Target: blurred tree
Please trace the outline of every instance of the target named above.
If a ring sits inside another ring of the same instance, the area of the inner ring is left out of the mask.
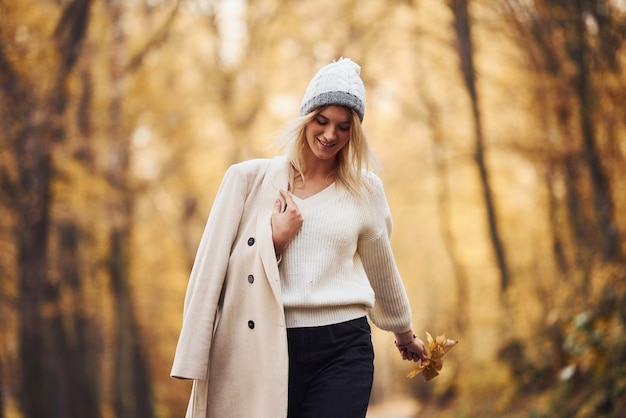
[[[445,249],[449,257],[453,270],[456,286],[456,308],[453,313],[455,328],[451,330],[451,335],[459,336],[466,332],[469,326],[470,317],[469,300],[468,302],[469,279],[466,269],[461,260],[455,240],[453,231],[450,189],[447,183],[448,179],[448,163],[445,156],[448,145],[443,134],[440,110],[434,100],[421,89],[421,97],[424,103],[428,117],[428,123],[434,145],[433,152],[434,169],[436,173],[438,182],[437,191],[437,197],[439,228]]]
[[[52,200],[51,181],[54,177],[52,158],[53,149],[65,136],[63,120],[68,98],[67,82],[74,67],[85,36],[89,13],[90,1],[77,0],[65,4],[60,13],[53,35],[55,59],[50,76],[51,86],[48,92],[42,88],[33,88],[36,79],[23,68],[19,68],[8,59],[0,43],[0,65],[2,69],[2,98],[9,129],[4,132],[6,142],[10,146],[18,171],[15,182],[6,183],[11,205],[17,219],[16,231],[19,292],[17,310],[20,318],[19,337],[19,353],[21,376],[20,398],[22,411],[26,417],[59,417],[98,416],[98,402],[92,395],[80,400],[85,388],[81,370],[76,374],[71,374],[70,342],[64,329],[60,301],[59,283],[51,278],[48,257]],[[82,355],[80,350],[74,354]]]
[[[2,43],[0,45],[0,72],[2,76],[3,126],[7,127],[5,136],[7,144],[13,153],[24,157],[15,178],[6,177],[2,188],[9,197],[9,204],[17,216],[17,224],[15,228],[23,233],[17,234],[18,264],[18,276],[20,280],[20,293],[18,309],[21,314],[21,330],[20,334],[21,362],[23,368],[24,390],[28,389],[25,382],[32,382],[30,393],[33,401],[44,408],[39,412],[36,406],[26,413],[28,417],[36,416],[40,412],[46,411],[46,406],[50,404],[42,387],[46,377],[44,358],[43,318],[39,310],[42,304],[43,292],[43,283],[47,275],[45,260],[47,241],[48,213],[48,183],[50,164],[49,148],[31,122],[28,110],[35,108],[36,99],[25,82],[15,70],[7,58]],[[30,191],[29,196],[21,196],[18,191],[23,188]],[[16,101],[22,105],[15,106]]]
[[[147,42],[127,61],[123,61],[125,46],[120,4],[115,14],[98,15],[94,25],[90,25],[90,1],[76,1],[30,8],[28,4],[10,5],[2,3],[3,30],[0,45],[0,116],[6,129],[1,134],[0,174],[2,208],[10,207],[17,223],[13,228],[18,254],[16,281],[20,287],[16,310],[21,318],[19,328],[19,352],[21,379],[7,383],[12,392],[21,383],[21,410],[25,416],[98,417],[107,408],[106,401],[113,403],[117,416],[140,417],[153,415],[152,385],[129,285],[129,256],[133,193],[128,174],[129,144],[122,106],[128,76],[141,67],[144,57],[166,37],[180,2],[176,2],[165,23],[156,28]],[[108,270],[117,322],[111,328],[117,335],[113,379],[107,380],[108,369],[99,365],[112,347],[104,348],[102,342],[113,339],[102,333],[108,328],[106,310],[102,311],[107,295],[90,289],[96,282],[96,275],[105,256],[98,253],[105,245],[99,232],[110,228]],[[111,58],[105,72],[99,72],[99,57],[87,42],[87,54],[81,55],[91,27],[113,27],[114,31],[91,32],[92,43],[108,33],[113,33],[115,47],[100,55]],[[109,111],[104,118],[96,110],[109,101]],[[30,66],[28,59],[41,57],[36,66]],[[100,90],[101,85],[112,86],[104,96]],[[107,200],[104,211],[95,205]],[[7,284],[2,287],[3,296],[7,294]],[[104,212],[111,217],[97,219]],[[104,178],[110,183],[103,188]],[[94,73],[98,84],[94,87]]]
[[[178,6],[177,2],[172,13],[160,33],[127,65],[125,61],[126,36],[123,25],[123,3],[117,0],[107,0],[106,5],[111,27],[110,75],[111,91],[109,105],[107,135],[109,139],[107,149],[107,162],[103,173],[109,184],[114,197],[109,206],[111,220],[109,235],[110,244],[108,258],[108,269],[112,294],[115,306],[114,312],[115,324],[115,358],[113,370],[113,405],[117,417],[136,418],[150,418],[154,416],[152,400],[152,388],[149,365],[142,342],[141,334],[137,321],[130,284],[130,258],[133,253],[131,246],[131,236],[133,225],[134,194],[132,189],[129,170],[130,152],[129,133],[124,120],[123,102],[125,95],[127,71],[136,70],[144,53],[148,49],[159,39],[166,36]]]
[[[618,232],[614,218],[614,205],[611,194],[611,189],[608,176],[601,160],[600,149],[597,143],[597,126],[594,120],[597,113],[597,105],[598,97],[596,87],[593,80],[594,60],[594,52],[590,43],[591,38],[585,17],[596,11],[606,8],[608,4],[598,7],[597,3],[606,3],[603,1],[577,0],[561,10],[557,9],[557,15],[564,15],[564,23],[566,49],[575,67],[575,72],[572,77],[572,87],[574,91],[577,103],[579,126],[583,144],[582,151],[583,162],[590,178],[592,189],[592,203],[595,213],[594,219],[599,239],[598,250],[604,261],[616,261],[621,259],[621,245]],[[600,41],[602,49],[598,52],[608,52],[609,56],[603,57],[609,64],[618,62],[614,59],[615,52],[605,47],[605,39],[601,37]],[[601,24],[603,30],[599,34],[605,34],[607,24]]]
[[[454,18],[454,29],[456,34],[457,48],[460,66],[467,92],[470,98],[473,120],[475,147],[474,156],[480,176],[480,180],[488,220],[489,234],[497,265],[499,270],[501,291],[506,293],[510,280],[510,273],[505,254],[505,250],[498,224],[498,219],[486,160],[484,138],[479,100],[476,84],[474,57],[474,47],[472,39],[471,24],[468,8],[468,0],[450,0],[449,6],[452,10]]]
[[[54,374],[60,382],[66,382],[58,387],[63,408],[57,417],[101,417],[100,408],[99,377],[94,366],[97,362],[97,344],[98,338],[93,329],[94,324],[84,308],[86,302],[83,297],[80,269],[83,264],[79,252],[81,233],[79,228],[74,222],[66,221],[56,224],[56,236],[58,240],[58,258],[56,267],[57,277],[48,284],[46,293],[49,294],[49,303],[56,302],[58,306],[50,317],[50,328],[53,344],[52,352],[49,354],[54,365]],[[63,299],[72,301],[71,308],[66,308]]]
[[[528,58],[535,88],[536,117],[542,130],[531,154],[545,175],[548,209],[554,256],[558,270],[556,288],[562,296],[556,299],[554,290],[540,299],[550,320],[542,318],[538,326],[542,336],[537,342],[522,344],[531,352],[538,343],[545,344],[550,362],[551,384],[555,384],[553,404],[549,412],[550,416],[619,416],[619,406],[625,403],[622,368],[605,366],[619,363],[623,357],[623,339],[612,334],[625,325],[615,308],[616,301],[624,298],[623,209],[624,201],[621,197],[624,171],[624,149],[614,144],[625,127],[622,107],[616,103],[624,98],[626,80],[621,73],[626,17],[623,7],[609,1],[581,0],[569,2],[546,0],[527,2],[509,0],[506,14],[516,31],[516,40]],[[540,371],[546,361],[534,361],[531,354],[527,353],[517,357],[529,365],[524,373],[527,379]]]
[[[623,20],[616,19],[616,6],[604,1],[581,0],[570,2],[545,0],[529,3],[510,0],[509,12],[517,26],[519,43],[528,54],[529,60],[540,79],[537,102],[545,109],[551,107],[559,142],[549,138],[546,144],[555,144],[549,148],[546,161],[548,188],[551,192],[551,216],[556,219],[558,211],[554,205],[559,201],[556,180],[565,183],[566,196],[565,201],[573,244],[574,254],[568,257],[569,263],[565,261],[563,231],[553,231],[555,256],[564,272],[572,270],[566,264],[573,264],[579,270],[588,269],[597,255],[604,261],[616,262],[623,258],[610,178],[615,178],[608,169],[616,166],[607,162],[624,158],[615,145],[615,120],[612,112],[602,112],[605,107],[615,108],[614,83],[602,83],[606,76],[622,85],[615,75],[620,66],[617,51],[622,42],[617,34],[623,31]],[[589,273],[585,272],[582,285],[584,289],[589,287]],[[606,132],[604,140],[600,141],[601,132]],[[546,132],[554,131],[548,125]]]
[[[372,404],[413,394],[420,414],[494,416],[516,407],[582,416],[580,411],[620,411],[623,400],[623,266],[609,256],[617,244],[624,251],[626,169],[624,47],[626,15],[620,3],[606,0],[481,2],[424,0],[395,2],[246,0],[77,1],[0,0],[0,273],[0,410],[7,416],[180,416],[188,400],[189,386],[168,377],[180,321],[186,281],[202,227],[225,167],[234,162],[273,154],[266,146],[283,123],[297,114],[299,101],[312,72],[342,54],[360,62],[368,91],[367,129],[380,160],[394,218],[394,246],[414,306],[415,325],[463,340],[436,381],[406,383],[404,365],[383,332],[380,336]],[[519,337],[499,351],[519,386],[504,381],[505,369],[491,360],[502,343],[497,298],[505,281],[512,308],[505,317],[511,336]],[[498,257],[493,242],[485,190],[491,194],[493,214],[511,279],[497,281]],[[21,377],[26,388],[22,409],[16,402]],[[560,372],[572,364],[576,371],[570,380]],[[515,45],[505,34],[516,29]],[[493,402],[474,402],[485,395]]]

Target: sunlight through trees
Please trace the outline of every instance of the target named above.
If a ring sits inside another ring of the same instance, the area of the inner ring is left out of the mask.
[[[396,357],[392,336],[375,330],[376,371],[370,416],[484,416],[617,417],[626,407],[626,107],[626,5],[618,0],[533,0],[363,1],[205,0],[0,0],[0,405],[0,417],[159,417],[180,417],[185,409],[191,386],[169,378],[188,275],[212,200],[225,170],[235,161],[274,155],[273,139],[297,113],[308,80],[323,65],[344,55],[360,63],[368,97],[364,128],[379,159],[394,221],[393,244],[398,264],[412,301],[414,329],[424,341],[427,331],[459,340],[436,380],[406,379],[408,365]]]

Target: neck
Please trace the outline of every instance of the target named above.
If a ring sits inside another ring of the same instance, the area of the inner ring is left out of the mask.
[[[328,160],[316,160],[315,161],[305,160],[302,168],[302,172],[305,177],[309,179],[314,179],[312,178],[320,179],[333,178],[337,170],[337,163],[336,159]]]

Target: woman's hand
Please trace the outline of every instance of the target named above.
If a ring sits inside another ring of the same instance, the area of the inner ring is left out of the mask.
[[[281,200],[277,198],[274,209],[271,217],[272,235],[275,251],[277,255],[283,252],[289,243],[300,230],[303,223],[303,218],[298,207],[288,192],[281,189],[280,193],[285,202],[284,207]]]
[[[426,348],[422,340],[414,336],[411,330],[401,334],[395,334],[396,338],[396,345],[403,360],[424,362],[428,359]]]

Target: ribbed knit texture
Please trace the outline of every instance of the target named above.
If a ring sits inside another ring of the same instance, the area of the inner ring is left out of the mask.
[[[317,72],[310,82],[305,92],[301,105],[300,114],[305,115],[318,108],[329,105],[337,105],[349,107],[357,112],[361,121],[363,121],[365,110],[365,90],[364,85],[360,77],[360,66],[348,58],[342,58],[325,66]]]
[[[304,219],[302,228],[283,253],[280,267],[283,303],[288,327],[305,327],[326,325],[350,320],[368,314],[373,323],[381,329],[396,332],[405,332],[411,328],[411,314],[408,300],[394,260],[390,243],[391,220],[381,181],[374,174],[366,173],[366,180],[371,183],[372,194],[364,202],[350,195],[343,187],[334,184],[317,194],[306,199],[295,198]]]

